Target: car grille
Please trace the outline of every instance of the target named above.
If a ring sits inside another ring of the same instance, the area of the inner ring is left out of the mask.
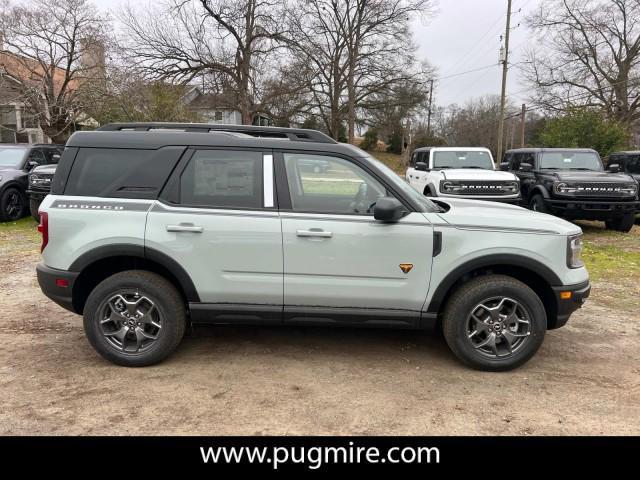
[[[629,186],[625,184],[601,182],[587,182],[585,183],[578,183],[574,184],[577,189],[576,195],[581,196],[593,196],[595,195],[603,197],[617,197],[622,196],[626,197],[631,195],[625,192],[621,192],[618,190]]]
[[[505,190],[505,183],[501,181],[461,181],[456,184],[462,188],[455,193],[459,195],[500,195],[513,194],[514,192],[510,190]]]

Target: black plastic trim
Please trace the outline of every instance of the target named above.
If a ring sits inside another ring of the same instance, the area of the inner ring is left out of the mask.
[[[442,250],[442,232],[438,231],[434,231],[433,244],[433,256],[434,258],[438,256],[441,252]]]
[[[189,302],[199,302],[200,299],[194,284],[187,272],[173,259],[167,255],[156,250],[142,245],[128,244],[112,244],[99,247],[85,253],[76,259],[69,268],[69,272],[81,272],[87,267],[97,261],[108,258],[125,256],[142,258],[156,262],[165,268],[176,278],[184,292]]]
[[[75,313],[73,306],[72,295],[73,288],[75,281],[79,274],[74,272],[56,269],[48,267],[41,262],[36,267],[37,278],[41,289],[44,294],[53,301],[64,308]],[[56,279],[62,279],[67,281],[68,287],[61,287],[56,284]]]
[[[442,306],[442,302],[453,285],[465,275],[480,268],[485,268],[495,266],[510,266],[523,268],[529,270],[543,278],[550,286],[562,286],[562,280],[547,266],[537,261],[530,258],[512,254],[495,254],[493,255],[487,255],[467,262],[451,271],[438,285],[426,311],[430,313],[438,313]]]
[[[283,311],[283,319],[285,324],[312,325],[337,325],[383,327],[404,328],[416,329],[420,327],[421,313],[416,311],[404,310],[360,308],[313,306],[295,306],[285,305]]]
[[[588,281],[575,285],[553,287],[554,294],[557,304],[557,317],[554,322],[550,322],[550,329],[556,329],[565,325],[574,312],[583,306],[590,294],[591,288],[589,281]],[[560,298],[560,292],[565,292],[567,291],[571,291],[572,295],[570,299],[566,300]]]

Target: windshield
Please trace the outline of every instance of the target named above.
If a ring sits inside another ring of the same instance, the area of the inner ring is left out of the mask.
[[[421,207],[422,207],[421,212],[437,212],[441,211],[441,208],[426,197],[415,190],[405,181],[389,167],[377,159],[363,151],[362,152],[367,159],[367,160],[375,164],[378,169],[385,173],[388,179],[393,185],[396,188],[404,193],[411,198]]]
[[[26,148],[17,148],[13,147],[9,148],[5,147],[0,147],[0,167],[10,167],[19,168],[24,158],[24,156],[27,150]]]
[[[455,150],[457,151],[435,151],[433,155],[433,169],[444,168],[454,168],[458,169],[465,168],[473,168],[494,170],[494,165],[490,153],[486,151]]]
[[[541,156],[540,165],[540,169],[579,170],[603,171],[602,163],[597,153],[593,152],[557,151],[551,152],[543,152]]]

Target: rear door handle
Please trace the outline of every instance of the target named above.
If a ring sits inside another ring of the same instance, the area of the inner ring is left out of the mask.
[[[311,237],[328,238],[332,237],[332,232],[322,230],[318,229],[312,229],[308,230],[296,230],[296,235],[299,237]]]
[[[166,231],[171,232],[186,232],[201,233],[205,230],[202,226],[198,226],[191,224],[181,224],[177,225],[166,225]]]

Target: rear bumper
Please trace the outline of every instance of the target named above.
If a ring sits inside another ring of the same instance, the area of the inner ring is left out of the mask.
[[[550,329],[560,328],[566,324],[572,314],[581,307],[586,301],[590,294],[591,288],[589,281],[580,284],[568,286],[552,287],[553,289],[557,305],[557,317],[555,323],[551,324]],[[561,293],[567,292],[571,293],[570,298],[562,298]]]
[[[640,202],[636,201],[612,201],[604,199],[602,200],[583,200],[577,199],[561,200],[554,198],[543,199],[547,207],[556,213],[569,218],[581,219],[604,220],[630,213],[636,212],[640,210]]]
[[[42,263],[39,263],[36,268],[38,282],[43,293],[50,299],[59,305],[66,309],[76,313],[73,304],[72,292],[75,281],[79,273],[50,268]]]

